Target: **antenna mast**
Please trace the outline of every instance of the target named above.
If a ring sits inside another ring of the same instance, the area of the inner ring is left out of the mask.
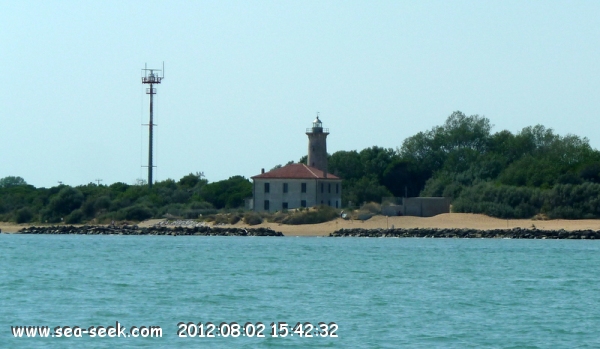
[[[156,94],[156,89],[152,86],[155,84],[160,84],[162,79],[164,78],[164,61],[162,70],[156,69],[148,69],[146,64],[144,69],[142,69],[142,84],[149,84],[149,88],[146,88],[146,94],[150,94],[149,120],[149,124],[146,125],[149,127],[149,144],[148,169],[148,185],[151,189],[153,182],[153,161],[153,126],[158,126],[153,123],[153,95]],[[162,72],[162,77],[154,72]]]

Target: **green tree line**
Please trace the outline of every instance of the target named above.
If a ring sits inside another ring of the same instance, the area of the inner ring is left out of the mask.
[[[0,220],[20,223],[37,222],[57,223],[62,222],[73,224],[95,220],[99,223],[112,221],[133,220],[137,221],[155,217],[162,217],[169,215],[187,218],[196,218],[203,213],[213,213],[220,209],[244,207],[244,199],[252,195],[252,186],[249,180],[241,176],[233,176],[226,180],[210,183],[196,174],[188,174],[176,182],[172,179],[156,182],[151,189],[146,185],[130,185],[120,182],[109,185],[98,185],[93,183],[74,187],[63,185],[50,188],[37,188],[28,184],[20,177],[7,177],[0,180]]]
[[[516,133],[505,130],[493,133],[490,119],[477,115],[468,116],[458,111],[451,114],[443,124],[406,138],[396,149],[375,146],[361,150],[338,151],[329,155],[328,171],[342,178],[342,206],[357,205],[371,201],[379,202],[385,196],[442,196],[452,198],[454,212],[482,213],[503,218],[527,218],[541,213],[553,218],[600,218],[600,152],[589,145],[588,139],[572,135],[562,136],[541,125],[526,127]],[[74,187],[63,185],[50,188],[34,188],[19,177],[0,178],[0,220],[22,222],[61,222],[75,223],[95,219],[100,222],[110,220],[137,220],[168,215],[195,218],[201,213],[243,207],[244,199],[252,196],[252,183],[244,177],[234,176],[226,180],[210,183],[196,175],[190,174],[177,181],[171,179],[156,183],[151,189],[144,185],[129,185],[122,183],[107,185],[90,184]],[[306,155],[297,162],[306,163]]]
[[[589,145],[588,139],[572,135],[562,136],[541,125],[526,127],[516,133],[505,130],[494,133],[489,119],[476,115],[468,116],[458,111],[451,114],[443,124],[405,139],[400,147],[393,150],[375,146],[358,151],[338,151],[329,156],[329,171],[343,178],[343,205],[347,206],[349,201],[356,204],[371,201],[379,202],[384,196],[442,196],[452,198],[454,212],[482,213],[501,218],[528,218],[541,213],[553,218],[600,218],[599,194],[600,190],[600,152]],[[306,163],[305,156],[299,161]]]

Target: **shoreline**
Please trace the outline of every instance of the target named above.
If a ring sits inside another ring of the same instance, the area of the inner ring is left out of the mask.
[[[587,230],[600,231],[600,219],[574,220],[566,220],[562,219],[554,220],[511,219],[507,220],[487,216],[480,214],[448,213],[430,217],[398,216],[393,217],[375,216],[366,221],[337,219],[332,221],[318,224],[292,225],[265,222],[258,225],[249,225],[239,222],[234,225],[218,225],[224,227],[246,228],[263,227],[282,232],[286,236],[328,236],[337,230],[362,229],[370,230],[403,229],[472,229],[482,231],[501,230],[519,228],[519,229],[556,231],[560,230],[571,231],[578,231]]]
[[[282,232],[284,236],[327,236],[341,229],[347,230],[354,229],[374,230],[401,229],[471,229],[481,231],[504,230],[517,228],[527,230],[564,231],[582,231],[587,230],[600,231],[600,219],[574,220],[538,220],[526,219],[510,220],[494,218],[479,214],[449,213],[426,218],[407,216],[390,217],[382,216],[375,216],[365,221],[337,219],[329,222],[303,225],[288,225],[266,222],[256,225],[247,225],[242,222],[232,225],[223,224],[215,225],[209,223],[205,225],[214,228],[241,229],[261,229],[268,228],[277,232]],[[15,233],[22,229],[34,226],[39,227],[48,227],[54,225],[46,224],[17,224],[0,222],[1,233]],[[138,223],[139,228],[149,228],[166,220],[164,219],[153,219]],[[94,225],[107,227],[109,225]],[[74,225],[80,227],[85,225]]]

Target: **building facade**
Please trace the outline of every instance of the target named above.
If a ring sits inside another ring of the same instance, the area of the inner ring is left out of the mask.
[[[326,205],[337,208],[341,207],[342,180],[331,174],[326,175],[319,169],[302,164],[291,164],[253,177],[253,210],[261,212],[269,212],[282,211],[304,207],[312,207],[322,205]]]

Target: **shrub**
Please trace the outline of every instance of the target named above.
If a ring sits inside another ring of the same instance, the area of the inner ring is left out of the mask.
[[[29,208],[25,207],[18,210],[17,211],[15,216],[16,222],[17,223],[27,223],[31,221],[33,217],[33,214]]]
[[[287,224],[293,225],[306,224],[314,224],[321,223],[333,220],[339,216],[337,210],[329,206],[320,206],[315,210],[310,210],[301,212],[297,212],[290,214],[282,220],[282,223]]]
[[[377,203],[373,202],[368,202],[370,203],[366,203],[361,207],[360,207],[359,211],[354,214],[352,218],[357,219],[363,221],[367,220],[378,214],[381,214],[381,205]]]
[[[80,209],[76,209],[67,216],[65,220],[65,223],[70,224],[76,224],[81,223],[82,220],[84,216],[84,212]]]
[[[44,223],[57,223],[61,222],[61,216],[57,215],[52,212],[50,208],[46,207],[40,210],[40,221]]]
[[[96,211],[105,210],[109,209],[111,205],[111,201],[109,197],[107,196],[102,196],[95,200],[94,204],[94,208]]]
[[[380,214],[381,212],[381,205],[377,203],[373,202],[371,202],[364,204],[360,209],[361,211],[368,212],[374,214]]]
[[[115,221],[120,220],[117,218],[118,214],[117,212],[106,212],[98,215],[98,217],[96,219],[97,223],[102,224],[106,224],[110,223],[114,220]]]
[[[181,216],[185,219],[196,219],[200,217],[201,215],[201,210],[188,209],[181,212]]]
[[[270,222],[277,223],[281,223],[293,213],[291,213],[276,212],[273,214],[268,216],[267,219]]]
[[[95,212],[94,207],[94,201],[92,200],[87,200],[82,204],[81,209],[86,217],[90,217],[90,218],[94,217]]]
[[[65,187],[60,190],[56,196],[52,197],[48,205],[52,213],[58,216],[64,216],[70,213],[81,206],[84,200],[83,194],[78,190],[74,188],[69,187]]]
[[[544,202],[542,191],[536,188],[510,186],[506,185],[496,185],[490,182],[482,182],[472,187],[465,188],[458,199],[453,202],[453,212],[476,213],[482,213],[490,216],[502,218],[529,218],[540,212]]]
[[[216,214],[214,218],[214,224],[227,224],[229,223],[229,219],[227,215],[223,214]]]
[[[184,211],[184,216],[189,219],[195,219],[200,218],[206,221],[208,220],[204,216],[211,215],[216,215],[219,211],[213,207],[213,205],[207,202],[203,201],[195,201],[188,205],[189,209],[185,213]]]
[[[244,207],[244,198],[252,196],[252,183],[247,179],[241,176],[233,176],[226,180],[211,183],[203,186],[200,192],[200,197],[204,200],[211,203],[218,209],[225,208],[229,208]]]
[[[181,204],[171,204],[162,207],[158,209],[156,213],[158,215],[157,216],[170,218],[173,217],[179,217],[183,216],[183,209],[181,208],[185,207]]]
[[[132,206],[134,207],[129,207],[124,210],[124,218],[128,220],[141,221],[151,218],[153,215],[152,211],[147,207],[145,206]]]
[[[211,222],[215,221],[215,214],[205,214],[198,218],[202,221],[207,222]]]
[[[192,209],[207,210],[214,210],[214,208],[212,204],[208,202],[204,201],[194,201],[188,206]]]
[[[240,215],[234,214],[229,217],[228,223],[232,225],[238,223],[241,219]]]
[[[261,224],[263,221],[262,217],[257,213],[255,212],[247,212],[245,215],[244,213],[243,222],[249,225],[254,225]]]

